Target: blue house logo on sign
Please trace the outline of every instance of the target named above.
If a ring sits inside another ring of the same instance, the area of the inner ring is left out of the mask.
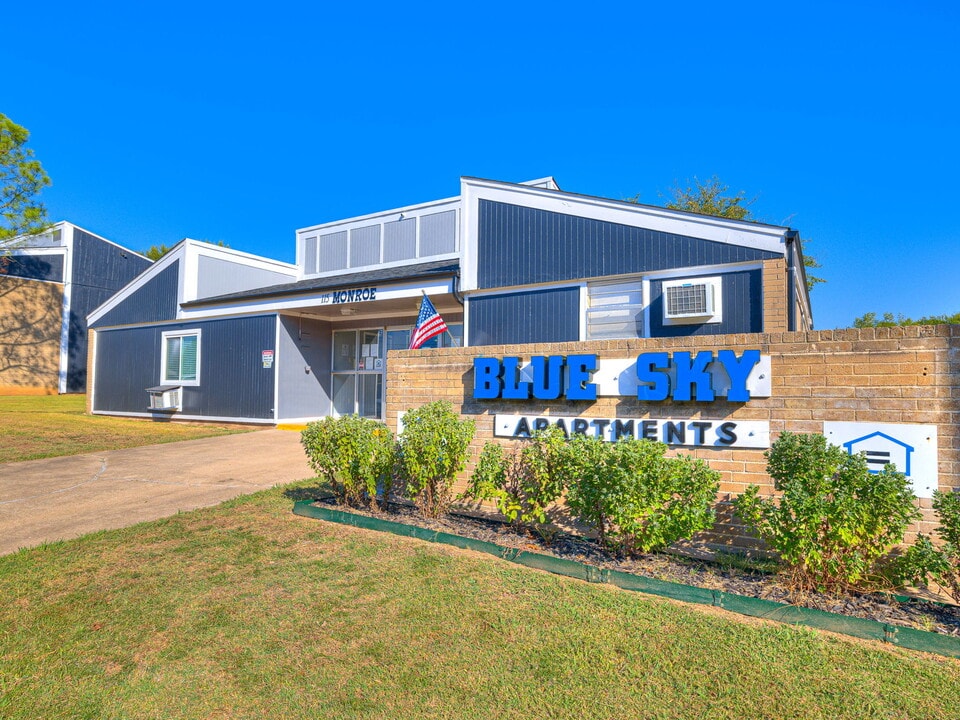
[[[909,479],[914,495],[920,498],[930,498],[938,487],[937,425],[854,422],[828,422],[823,423],[825,437],[831,444],[841,447],[850,454],[864,453],[869,470],[873,473],[879,473],[886,465],[893,465]]]
[[[905,474],[909,476],[911,472],[910,462],[914,447],[885,433],[877,431],[842,444],[850,455],[862,452],[865,454],[870,473],[879,473],[887,464],[893,464]]]

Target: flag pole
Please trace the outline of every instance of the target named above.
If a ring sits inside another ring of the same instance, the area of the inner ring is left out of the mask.
[[[446,323],[444,322],[442,317],[430,300],[425,290],[421,288],[421,292],[422,296],[420,306],[421,314],[424,310],[425,305],[429,307],[433,313],[430,317],[431,323],[434,317],[443,325],[443,330],[449,337],[454,347],[460,347],[458,340],[454,337]],[[415,338],[420,328],[421,321],[419,315],[411,333],[410,347],[412,349]],[[425,340],[420,341],[421,346]],[[433,333],[433,337],[438,336]]]
[[[452,334],[449,329],[449,327],[446,327],[445,330],[446,333],[450,338],[453,343],[454,347],[460,347],[460,345],[456,338]],[[422,293],[426,298],[427,296],[424,290],[421,290]]]

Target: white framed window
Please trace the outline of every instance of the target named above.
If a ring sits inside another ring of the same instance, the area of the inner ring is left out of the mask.
[[[719,275],[710,277],[698,277],[663,281],[662,286],[663,321],[665,325],[714,323],[722,321],[722,279]]]
[[[423,349],[434,348],[463,347],[463,323],[448,323],[448,331],[434,337],[425,342],[422,346]],[[408,325],[402,328],[388,328],[386,339],[387,345],[386,349],[391,350],[395,349],[408,350],[412,331]]]
[[[161,384],[172,384],[196,386],[200,384],[201,350],[201,332],[198,328],[194,330],[162,332],[161,361]]]
[[[644,337],[644,304],[642,279],[638,277],[625,282],[611,283],[592,283],[587,286],[586,340],[598,339],[629,338]]]

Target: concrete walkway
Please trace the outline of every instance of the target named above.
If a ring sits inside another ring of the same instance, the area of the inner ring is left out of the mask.
[[[0,464],[0,555],[46,542],[76,537],[97,530],[119,528],[172,515],[176,512],[214,505],[231,498],[280,484],[315,476],[308,466],[297,432],[270,429],[234,435],[50,459]]]

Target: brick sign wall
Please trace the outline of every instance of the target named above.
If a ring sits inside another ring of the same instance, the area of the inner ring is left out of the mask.
[[[836,432],[836,445],[852,441],[857,451],[875,448],[874,455],[885,455],[916,463],[926,454],[934,469],[916,470],[933,476],[941,489],[960,488],[960,326],[926,326],[789,333],[773,333],[695,338],[597,341],[575,343],[478,347],[389,352],[387,366],[387,424],[396,431],[398,413],[438,399],[447,399],[459,413],[476,421],[475,455],[494,434],[497,415],[504,426],[516,426],[509,416],[536,418],[579,418],[591,422],[589,432],[611,431],[607,421],[634,419],[634,432],[659,433],[686,430],[689,445],[670,449],[704,459],[722,474],[717,543],[749,544],[730,521],[727,502],[753,482],[772,492],[762,448],[740,446],[744,438],[725,446],[731,434],[743,436],[757,428],[769,428],[769,442],[785,431],[808,433]],[[734,358],[745,358],[744,351],[758,351],[769,364],[769,387],[738,403],[718,394],[714,401],[641,401],[634,395],[599,395],[597,400],[475,399],[474,358],[518,358],[521,365],[536,356],[596,356],[600,361],[624,365],[645,354],[716,353],[732,350]],[[712,433],[726,423],[729,431],[708,437],[709,446],[688,439],[709,425]],[[933,530],[930,511],[919,529],[925,532]],[[499,436],[498,440],[508,446],[523,441]],[[921,499],[921,506],[929,511],[930,499]]]

